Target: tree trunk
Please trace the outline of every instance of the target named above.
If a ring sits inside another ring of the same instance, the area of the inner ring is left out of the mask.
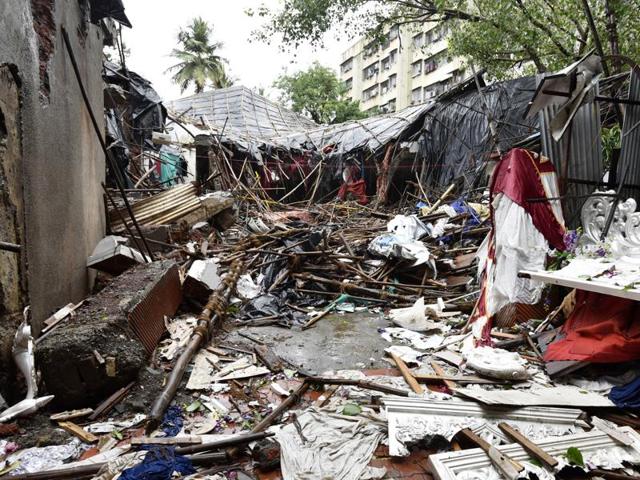
[[[616,8],[616,0],[605,0],[606,27],[610,49],[610,53],[613,57],[612,65],[613,67],[613,73],[620,73],[622,69],[622,62],[619,56],[620,55],[619,46],[619,41],[617,29]]]

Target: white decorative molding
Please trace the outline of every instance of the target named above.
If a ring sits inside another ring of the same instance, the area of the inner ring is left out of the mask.
[[[626,256],[640,260],[640,212],[636,211],[638,205],[632,197],[625,201],[618,203],[614,217],[605,241],[611,244],[614,259]],[[581,213],[582,224],[585,238],[591,245],[601,245],[600,239],[606,225],[607,220],[615,199],[613,190],[604,192],[597,191],[584,203]],[[600,195],[607,194],[607,196]]]
[[[596,429],[589,432],[537,441],[537,445],[550,455],[560,458],[566,453],[568,448],[574,447],[579,449],[586,461],[590,460],[603,466],[610,465],[620,461],[632,459],[637,462],[640,457],[640,435],[629,427],[623,427],[618,430],[632,437],[633,443],[629,448],[622,446],[606,434]],[[436,480],[453,480],[482,478],[487,480],[503,478],[492,466],[491,461],[485,452],[478,448],[468,450],[431,455],[428,461],[428,467]],[[530,462],[530,456],[518,443],[501,446],[497,446],[498,450],[518,462]]]
[[[488,441],[495,439],[498,443],[505,438],[494,434],[499,431],[496,427],[501,421],[508,421],[534,440],[581,431],[583,423],[579,420],[582,411],[577,409],[540,407],[508,408],[482,405],[478,403],[455,399],[443,401],[412,398],[384,397],[382,400],[385,405],[388,419],[389,445],[390,456],[405,456],[409,453],[405,444],[431,436],[439,435],[449,440],[461,429],[468,428],[478,432]]]

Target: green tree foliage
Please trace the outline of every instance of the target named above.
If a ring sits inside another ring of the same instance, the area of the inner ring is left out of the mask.
[[[347,88],[337,77],[334,71],[315,62],[308,70],[298,72],[292,75],[282,75],[274,82],[274,86],[281,91],[281,102],[290,105],[293,110],[309,117],[319,124],[338,123],[350,120],[363,118],[367,115],[359,110],[359,103],[346,98]]]
[[[223,42],[211,42],[212,27],[202,18],[198,17],[194,19],[187,29],[181,29],[178,35],[179,47],[172,50],[171,55],[180,62],[166,70],[176,72],[171,79],[180,86],[182,92],[186,91],[193,83],[196,93],[201,93],[209,85],[215,88],[223,88],[231,86],[233,82],[228,75],[225,69],[226,60],[216,53],[222,48]]]
[[[283,0],[280,9],[272,10],[263,7],[247,13],[264,18],[264,27],[255,34],[264,41],[278,36],[285,44],[295,47],[303,43],[321,44],[327,32],[338,32],[338,38],[346,32],[352,38],[365,34],[373,38],[384,40],[383,32],[394,25],[419,24],[426,22],[446,23],[451,30],[449,47],[452,54],[464,57],[496,78],[504,78],[527,73],[552,71],[567,65],[596,46],[585,13],[583,0]],[[621,54],[635,61],[640,60],[640,0],[587,0],[593,15],[605,56]],[[615,59],[608,59],[613,71],[619,70],[623,65]]]

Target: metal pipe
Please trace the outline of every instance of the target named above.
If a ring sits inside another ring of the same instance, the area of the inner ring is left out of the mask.
[[[0,242],[0,250],[9,251],[17,253],[21,253],[21,245],[7,242]]]
[[[139,235],[142,239],[151,260],[155,260],[154,255],[144,239],[141,229],[134,215],[130,204],[125,193],[121,177],[116,173],[119,171],[116,163],[107,147],[89,100],[88,96],[81,78],[80,72],[71,44],[68,34],[65,28],[61,27],[62,34],[66,49],[70,59],[78,85],[80,89],[85,105],[102,149],[109,164],[114,173],[114,177],[130,217]]]

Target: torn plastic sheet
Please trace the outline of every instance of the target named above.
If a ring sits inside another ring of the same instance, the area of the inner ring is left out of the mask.
[[[408,240],[418,240],[423,237],[430,234],[431,229],[414,215],[409,216],[401,215],[396,215],[387,225],[387,230],[389,233],[393,233],[399,237]]]
[[[74,459],[79,457],[84,450],[80,440],[74,438],[69,443],[62,445],[56,445],[44,447],[37,447],[21,450],[7,457],[7,463],[12,464],[19,461],[18,465],[12,472],[13,475],[47,471],[55,468],[60,467]]]
[[[426,350],[439,347],[444,342],[444,336],[440,335],[432,335],[426,336],[414,331],[403,328],[395,327],[381,329],[381,336],[390,343],[395,339],[399,339],[407,341],[412,344],[416,348],[422,350]]]
[[[391,309],[389,313],[392,322],[401,327],[414,331],[421,332],[440,329],[441,325],[427,318],[425,314],[426,308],[423,296],[416,301],[412,307]]]
[[[127,93],[127,104],[130,108],[133,121],[132,135],[138,143],[144,141],[149,149],[155,150],[157,146],[152,143],[152,131],[161,131],[164,127],[167,114],[161,98],[153,88],[150,82],[141,76],[130,70],[125,69],[111,62],[104,62],[104,70],[103,77],[106,83],[110,85],[114,84],[123,88]]]
[[[269,293],[254,298],[243,307],[243,311],[247,317],[258,317],[279,315],[284,302],[278,296]]]
[[[262,287],[258,283],[254,282],[250,274],[245,274],[239,277],[236,287],[236,290],[240,298],[244,300],[251,300],[259,296],[262,291]]]
[[[415,216],[396,215],[387,225],[387,233],[379,236],[372,240],[368,247],[368,251],[373,254],[387,258],[402,258],[413,261],[415,266],[426,263],[429,263],[435,273],[436,271],[435,262],[425,244],[417,240],[431,233],[431,227],[426,225]]]
[[[109,433],[130,428],[140,424],[147,418],[145,414],[139,413],[129,420],[113,421],[95,423],[85,426],[84,430],[90,433],[101,434]]]
[[[425,175],[421,182],[425,187],[434,186],[448,187],[455,179],[463,181],[462,190],[472,188],[482,181],[480,173],[485,166],[487,153],[495,150],[506,151],[537,132],[538,118],[522,119],[531,98],[531,93],[536,87],[536,77],[525,77],[518,79],[494,83],[483,88],[480,95],[473,79],[462,89],[443,94],[433,105],[424,121],[424,132],[420,143]],[[497,146],[489,127],[489,117],[500,125],[497,132]]]
[[[307,480],[323,480],[329,478],[336,480],[360,480],[364,472],[372,473],[366,469],[384,435],[383,431],[377,426],[364,419],[325,414],[311,408],[297,417],[304,440],[293,423],[286,425],[277,432],[276,437],[281,446],[281,467],[283,480],[291,480],[303,478]]]
[[[368,246],[368,250],[371,254],[387,258],[395,258],[413,261],[415,266],[427,263],[431,266],[434,272],[436,272],[435,261],[424,243],[416,240],[409,240],[392,233],[385,233],[373,239]]]

